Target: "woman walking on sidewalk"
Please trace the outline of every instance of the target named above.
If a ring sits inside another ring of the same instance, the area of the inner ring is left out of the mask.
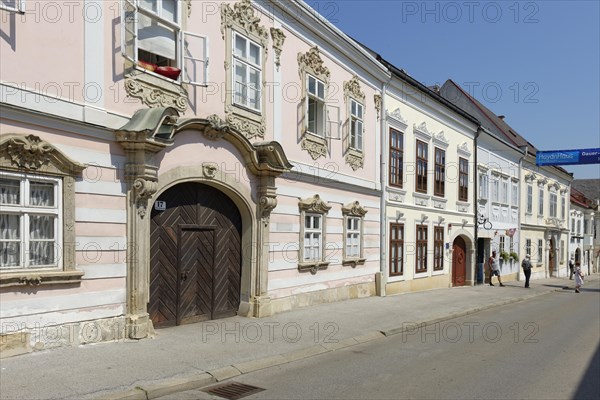
[[[575,282],[576,286],[575,287],[575,293],[580,293],[579,289],[584,283],[583,273],[581,269],[580,265],[576,265],[574,270]]]

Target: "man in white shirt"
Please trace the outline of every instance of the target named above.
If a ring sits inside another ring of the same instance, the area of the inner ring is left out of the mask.
[[[499,286],[503,287],[504,286],[501,281],[500,272],[499,262],[497,254],[495,250],[494,250],[488,261],[488,265],[490,266],[490,280],[489,282],[490,286],[494,286],[493,282],[492,284],[492,279],[494,275],[498,277],[499,285]]]

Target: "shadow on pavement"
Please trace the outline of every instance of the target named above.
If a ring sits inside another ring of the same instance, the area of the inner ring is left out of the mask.
[[[585,373],[578,387],[574,397],[576,399],[600,399],[600,379],[597,378],[600,376],[600,344],[596,349],[595,353],[591,360]]]

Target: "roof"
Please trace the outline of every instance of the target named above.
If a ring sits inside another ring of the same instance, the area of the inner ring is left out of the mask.
[[[596,209],[597,206],[595,201],[587,197],[581,192],[576,189],[572,188],[570,195],[570,200],[572,204],[575,204],[583,208],[590,209]]]
[[[453,88],[461,93],[463,97],[469,100],[476,109],[486,117],[490,123],[482,122],[483,126],[494,135],[520,148],[527,146],[528,154],[535,156],[538,150],[535,146],[519,133],[505,121],[503,117],[497,115],[468,93],[452,80],[448,79],[441,88],[440,94],[452,102],[458,102],[457,97],[448,92]],[[553,167],[564,173],[569,174],[566,170],[558,166]]]
[[[572,182],[572,188],[582,193],[588,198],[596,200],[600,200],[600,179],[577,179]]]

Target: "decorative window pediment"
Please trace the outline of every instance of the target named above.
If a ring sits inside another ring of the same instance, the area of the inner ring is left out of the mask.
[[[537,175],[533,172],[530,172],[525,175],[525,181],[528,182],[532,182],[536,180],[537,179]]]
[[[306,72],[323,81],[328,85],[330,78],[330,72],[328,68],[324,65],[324,62],[321,58],[319,50],[317,46],[313,46],[307,53],[298,53],[299,74],[301,78],[304,78]]]
[[[362,217],[364,217],[368,211],[363,208],[358,201],[353,202],[342,207],[342,214],[353,216]]]
[[[443,130],[438,133],[433,135],[433,143],[437,146],[442,148],[445,149],[449,146],[449,140],[445,137],[444,132]]]
[[[408,125],[408,124],[407,120],[403,118],[400,108],[397,108],[391,112],[387,111],[386,114],[388,121],[389,121],[394,125],[398,126],[399,127],[401,131],[405,131],[407,129]]]
[[[472,153],[471,150],[470,150],[467,142],[465,142],[462,144],[457,146],[457,151],[459,155],[462,155],[468,158],[469,157],[470,157]]]
[[[300,211],[319,213],[327,214],[331,207],[329,206],[322,200],[318,194],[316,194],[311,198],[304,199],[299,202],[299,207]]]
[[[427,127],[426,122],[423,122],[419,125],[413,124],[413,131],[415,135],[419,138],[423,140],[428,141],[433,137],[434,133],[430,131]]]

